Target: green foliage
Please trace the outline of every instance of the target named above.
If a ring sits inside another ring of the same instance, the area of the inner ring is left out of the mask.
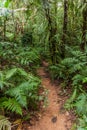
[[[11,110],[9,111],[14,112],[20,115],[22,115],[22,108],[15,98],[1,98],[0,101],[0,107],[5,109],[6,111]]]
[[[87,116],[85,115],[83,115],[82,118],[79,118],[79,124],[77,128],[77,130],[87,130]]]
[[[4,77],[4,82],[2,82],[1,86],[2,98],[0,100],[0,108],[5,108],[3,109],[10,110],[12,112],[14,112],[18,114],[22,115],[22,108],[24,108],[29,109],[27,108],[32,107],[34,109],[35,106],[36,108],[38,104],[36,103],[39,101],[39,97],[38,92],[41,81],[36,77],[31,74],[29,74],[22,69],[20,68],[13,68],[7,71],[3,71],[2,73],[2,77]]]
[[[6,85],[7,85],[7,81],[6,83],[5,78],[2,72],[0,72],[0,89],[3,89],[5,84]]]
[[[9,5],[12,0],[6,0],[4,4],[4,8],[5,6],[6,8],[10,6]]]
[[[40,61],[40,50],[42,49],[38,48],[26,47],[23,48],[20,44],[19,47],[16,43],[2,42],[1,41],[0,47],[0,51],[1,49],[0,54],[1,59],[1,63],[2,65],[4,60],[6,62],[5,65],[7,65],[8,63],[9,66],[14,65],[25,67],[28,67],[28,69],[30,65],[30,68],[34,68],[41,63],[39,63]]]
[[[82,115],[87,115],[87,94],[82,94],[84,93],[80,94],[76,100],[76,104],[75,102],[74,104],[76,108],[77,113],[81,116]]]
[[[18,54],[18,57],[16,57],[18,62],[22,65],[31,65],[29,66],[34,65],[32,66],[37,65],[38,65],[40,61],[40,57],[39,52],[40,51],[39,48],[32,48],[34,49],[30,48],[25,48],[19,51],[21,52]]]
[[[84,125],[81,123],[77,129],[80,130],[87,129],[86,122],[87,119],[84,116],[84,114],[87,115],[85,110],[82,107],[86,107],[87,99],[86,93],[87,79],[87,51],[82,51],[79,49],[83,49],[81,44],[85,41],[85,36],[87,40],[86,34],[86,21],[84,16],[84,12],[87,12],[86,7],[87,3],[83,1],[77,0],[68,0],[68,14],[68,20],[69,21],[65,20],[65,25],[67,25],[66,34],[63,34],[64,8],[64,1],[57,0],[53,1],[49,0],[41,0],[43,1],[35,0],[20,0],[20,2],[16,0],[12,1],[13,0],[0,0],[0,7],[4,8],[2,11],[0,8],[0,40],[5,41],[5,40],[12,41],[12,43],[6,42],[0,42],[0,71],[0,87],[0,105],[5,109],[7,115],[7,110],[10,111],[15,112],[18,114],[22,115],[22,109],[27,109],[30,107],[36,108],[39,96],[38,95],[38,91],[40,83],[40,80],[34,76],[29,72],[35,73],[35,69],[40,65],[41,55],[46,60],[51,62],[52,58],[55,60],[55,64],[51,65],[49,68],[52,80],[57,79],[62,79],[65,85],[70,87],[71,84],[72,94],[66,105],[67,108],[75,108],[78,115],[82,115],[82,120],[81,122],[85,122]],[[64,41],[65,43],[65,58],[61,60],[61,54],[63,53],[62,49]],[[65,40],[63,41],[63,35],[65,35]],[[18,44],[13,42],[17,40]],[[28,74],[24,71],[27,70]],[[86,42],[85,44],[85,50],[86,48]],[[18,110],[15,110],[17,106]],[[80,108],[80,103],[82,106]],[[84,26],[85,23],[85,28]]]
[[[21,41],[23,45],[24,46],[30,46],[34,43],[31,42],[33,41],[32,32],[28,31],[30,30],[28,28],[26,32],[25,30],[22,36]]]
[[[64,107],[66,108],[64,109],[69,109],[69,110],[73,108],[74,106],[73,102],[74,102],[77,96],[77,89],[74,89],[74,91],[71,96],[66,102]]]
[[[87,62],[86,60],[87,56],[86,57],[86,52],[84,53],[79,50],[69,48],[68,46],[66,49],[66,52],[68,52],[66,58],[60,61],[60,63],[54,66],[52,66],[49,68],[53,71],[54,71],[55,78],[57,77],[67,80],[72,79],[70,80],[74,80],[73,78],[80,80],[81,76],[85,78],[87,70],[86,66]],[[85,67],[84,69],[83,71],[83,67]],[[85,73],[84,71],[85,69]]]
[[[79,130],[86,130],[87,128],[87,96],[86,92],[87,80],[87,52],[82,52],[79,48],[75,47],[67,47],[66,45],[66,57],[62,60],[60,60],[59,64],[54,65],[49,67],[52,77],[54,78],[52,79],[59,78],[63,79],[66,84],[66,86],[70,86],[71,85],[73,92],[70,96],[70,97],[66,102],[64,107],[69,110],[74,108],[76,113],[79,117],[80,118],[79,121],[77,128]]]

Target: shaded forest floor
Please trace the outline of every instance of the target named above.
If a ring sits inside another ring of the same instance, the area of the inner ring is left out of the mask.
[[[52,83],[49,77],[49,74],[45,71],[47,67],[46,63],[44,63],[43,67],[40,67],[37,72],[39,76],[40,76],[42,81],[42,85],[48,90],[48,105],[45,109],[45,110],[40,113],[40,119],[37,121],[35,121],[34,125],[28,127],[28,130],[70,130],[72,126],[73,123],[72,123],[74,119],[74,115],[69,112],[64,110],[63,107],[63,106],[65,102],[68,97],[66,95],[62,95],[61,97],[62,92],[61,87],[57,85],[54,83]]]

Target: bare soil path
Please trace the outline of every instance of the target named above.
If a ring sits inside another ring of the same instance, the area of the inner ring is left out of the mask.
[[[58,89],[60,92],[60,86],[59,88],[54,84],[52,84],[50,79],[48,75],[47,77],[47,74],[44,69],[45,69],[45,67],[41,67],[38,71],[38,75],[41,77],[42,81],[42,85],[45,86],[46,90],[47,88],[49,92],[48,97],[48,106],[45,110],[45,112],[41,113],[41,119],[35,123],[35,125],[30,127],[29,130],[70,130],[72,122],[71,124],[71,120],[66,120],[69,118],[70,114],[67,112],[63,113],[59,112],[61,111],[61,102],[57,102],[60,100],[62,101],[61,97],[58,94]]]

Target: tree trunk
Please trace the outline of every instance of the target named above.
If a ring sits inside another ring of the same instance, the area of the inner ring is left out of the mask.
[[[63,35],[62,40],[63,42],[61,50],[62,50],[62,55],[61,55],[63,59],[65,56],[65,49],[66,39],[67,31],[68,17],[68,0],[64,0],[64,15],[63,28]]]
[[[46,0],[43,1],[43,5],[45,13],[45,14],[48,24],[49,38],[49,48],[51,60],[53,64],[56,64],[56,41],[54,37],[56,34],[56,27],[54,27],[52,26],[53,22],[51,17],[50,12],[49,2]]]
[[[86,41],[86,32],[87,32],[87,3],[86,3],[86,0],[84,0],[83,7],[85,5],[84,9],[83,9],[83,13],[82,14],[83,14],[83,26],[82,26],[82,45],[81,45],[81,49],[84,51],[85,50],[85,46],[87,45],[87,41]],[[86,4],[86,5],[85,4]]]
[[[3,39],[5,42],[6,36],[6,17],[4,20],[4,34]]]
[[[13,1],[12,4],[12,18],[14,26],[14,42],[16,39],[16,25],[15,21],[14,12]]]

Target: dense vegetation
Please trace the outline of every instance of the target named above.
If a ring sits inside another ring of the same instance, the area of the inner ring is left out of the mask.
[[[30,117],[29,111],[34,110],[32,111],[39,109],[39,102],[44,99],[44,95],[40,95],[39,90],[42,89],[41,82],[39,78],[36,73],[37,68],[41,65],[41,60],[46,60],[49,64],[49,72],[51,75],[52,80],[58,79],[62,81],[61,87],[68,88],[71,90],[72,94],[65,104],[65,108],[71,110],[69,109],[74,109],[76,114],[79,115],[74,129],[79,130],[87,130],[87,33],[86,35],[87,29],[87,1],[85,0],[36,0],[0,0],[0,130],[11,130],[11,124],[7,117],[12,117],[15,115],[19,117],[23,120],[28,120]],[[23,117],[25,114],[25,119]]]

